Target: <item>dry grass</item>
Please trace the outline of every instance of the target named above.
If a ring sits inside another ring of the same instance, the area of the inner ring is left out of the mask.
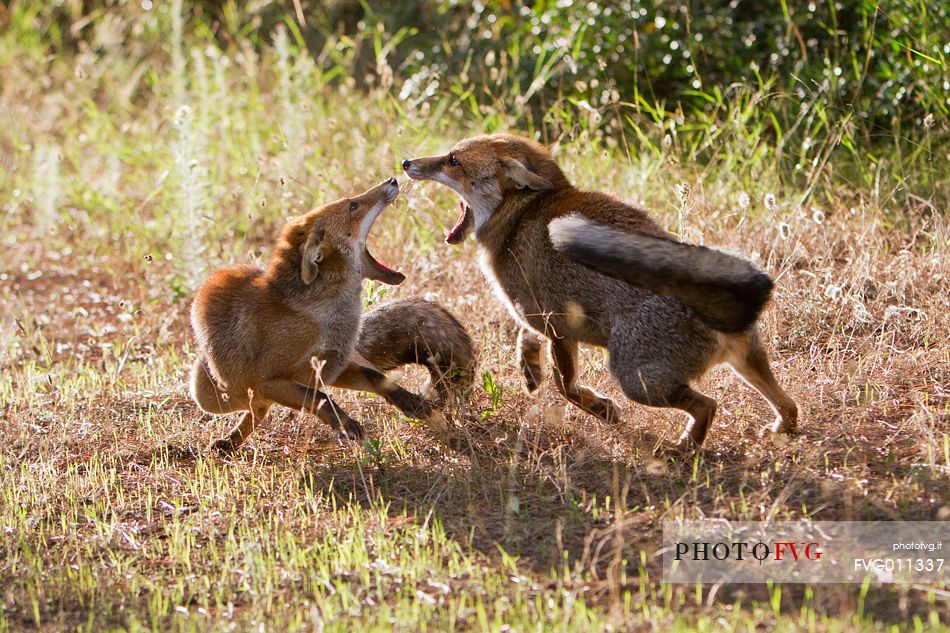
[[[281,220],[343,190],[358,188],[395,172],[399,159],[448,144],[471,129],[423,108],[405,112],[383,92],[361,95],[316,81],[302,56],[243,52],[224,63],[216,50],[190,57],[185,104],[175,102],[171,70],[148,52],[128,60],[110,47],[47,63],[7,37],[0,52],[4,63],[0,137],[3,260],[0,264],[0,531],[0,629],[125,628],[177,629],[246,628],[405,629],[461,627],[480,630],[703,628],[930,628],[948,617],[948,587],[680,587],[661,584],[657,549],[664,519],[699,517],[930,520],[950,517],[950,225],[944,212],[897,191],[852,190],[832,184],[830,164],[804,206],[801,191],[780,188],[774,173],[682,164],[675,156],[625,159],[623,149],[607,152],[584,132],[561,141],[558,159],[577,184],[641,200],[674,232],[682,216],[687,238],[750,254],[777,279],[776,297],[762,324],[780,380],[802,406],[802,432],[793,438],[758,437],[771,415],[762,401],[724,369],[711,372],[701,388],[722,402],[704,454],[689,462],[652,459],[653,444],[679,435],[681,416],[628,404],[609,378],[601,350],[584,352],[585,381],[623,405],[624,423],[610,428],[565,405],[548,381],[535,399],[522,394],[513,361],[515,329],[477,271],[474,243],[455,250],[441,244],[439,232],[454,216],[455,201],[435,187],[413,186],[374,231],[375,251],[385,262],[401,262],[409,280],[381,298],[428,295],[455,311],[479,345],[481,367],[502,387],[499,407],[482,391],[454,415],[459,428],[451,439],[433,438],[373,397],[346,393],[339,399],[379,443],[341,449],[315,419],[278,411],[232,460],[221,460],[204,449],[231,421],[203,415],[188,401],[183,380],[192,353],[186,308],[195,280],[215,267],[265,256]],[[682,181],[692,190],[683,203],[675,191]],[[409,371],[404,382],[418,386],[420,374]]]

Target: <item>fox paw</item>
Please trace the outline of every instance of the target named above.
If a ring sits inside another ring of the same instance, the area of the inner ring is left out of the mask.
[[[659,458],[668,457],[678,457],[683,458],[690,457],[700,451],[702,447],[691,437],[687,434],[683,434],[676,443],[664,442],[658,445],[654,450],[654,456]]]
[[[190,447],[184,447],[170,443],[164,446],[164,451],[167,453],[169,460],[177,461],[194,460],[200,454]]]
[[[361,425],[355,420],[351,418],[348,418],[341,420],[340,425],[336,430],[339,442],[348,441],[359,441],[363,440],[365,435]]]
[[[222,455],[232,455],[241,444],[230,437],[226,437],[218,440],[212,443],[211,447],[213,451]]]
[[[770,424],[760,430],[759,436],[763,437],[769,433],[776,434],[793,434],[797,432],[797,423],[793,420],[789,420],[778,417]]]
[[[441,411],[437,410],[432,410],[426,421],[431,430],[437,433],[445,433],[449,430],[450,426],[448,421]]]
[[[525,369],[523,370],[524,386],[525,392],[529,395],[533,394],[540,388],[540,378],[530,370]]]
[[[432,403],[421,397],[400,387],[389,396],[389,401],[395,406],[407,417],[419,420],[425,421],[432,415],[433,409]]]

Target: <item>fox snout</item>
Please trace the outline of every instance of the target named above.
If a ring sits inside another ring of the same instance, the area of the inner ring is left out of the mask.
[[[359,235],[361,239],[365,239],[367,233],[380,212],[387,206],[393,203],[399,194],[399,186],[396,179],[394,177],[382,182],[359,195],[349,198],[348,211],[348,221],[360,227]]]
[[[442,171],[442,167],[444,163],[443,157],[439,156],[423,157],[412,159],[407,159],[402,162],[402,168],[409,177],[413,179],[427,179],[431,178],[436,174]]]
[[[384,205],[390,204],[398,197],[399,191],[399,187],[398,182],[394,176],[372,188],[354,200],[364,199],[367,204],[363,209],[367,211],[375,205],[380,203]]]
[[[351,198],[348,205],[349,221],[359,227],[357,239],[364,244],[369,231],[381,211],[387,206],[393,203],[399,194],[399,186],[395,176],[373,187],[361,195]]]

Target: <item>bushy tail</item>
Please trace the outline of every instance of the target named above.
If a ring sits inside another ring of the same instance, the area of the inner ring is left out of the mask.
[[[475,354],[471,339],[463,326],[449,311],[435,303],[417,299],[402,299],[378,307],[364,314],[356,351],[378,369],[383,372],[408,364],[420,364],[428,369],[431,376],[426,391],[440,407],[464,396],[471,386],[475,369]]]
[[[621,231],[579,215],[573,215],[550,222],[549,231],[555,249],[578,262],[599,272],[618,278],[655,293],[672,297],[689,306],[701,320],[713,329],[726,333],[742,332],[754,324],[770,296],[774,284],[769,277],[746,260],[707,247],[685,244],[665,238]]]

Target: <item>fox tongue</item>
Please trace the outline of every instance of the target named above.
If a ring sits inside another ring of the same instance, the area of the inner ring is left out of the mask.
[[[460,213],[455,225],[447,235],[445,239],[446,243],[453,245],[461,243],[467,236],[473,221],[472,215],[468,207],[465,203],[460,201]]]
[[[364,245],[362,256],[362,277],[381,282],[390,285],[399,285],[406,279],[405,275],[392,269],[376,260]]]

